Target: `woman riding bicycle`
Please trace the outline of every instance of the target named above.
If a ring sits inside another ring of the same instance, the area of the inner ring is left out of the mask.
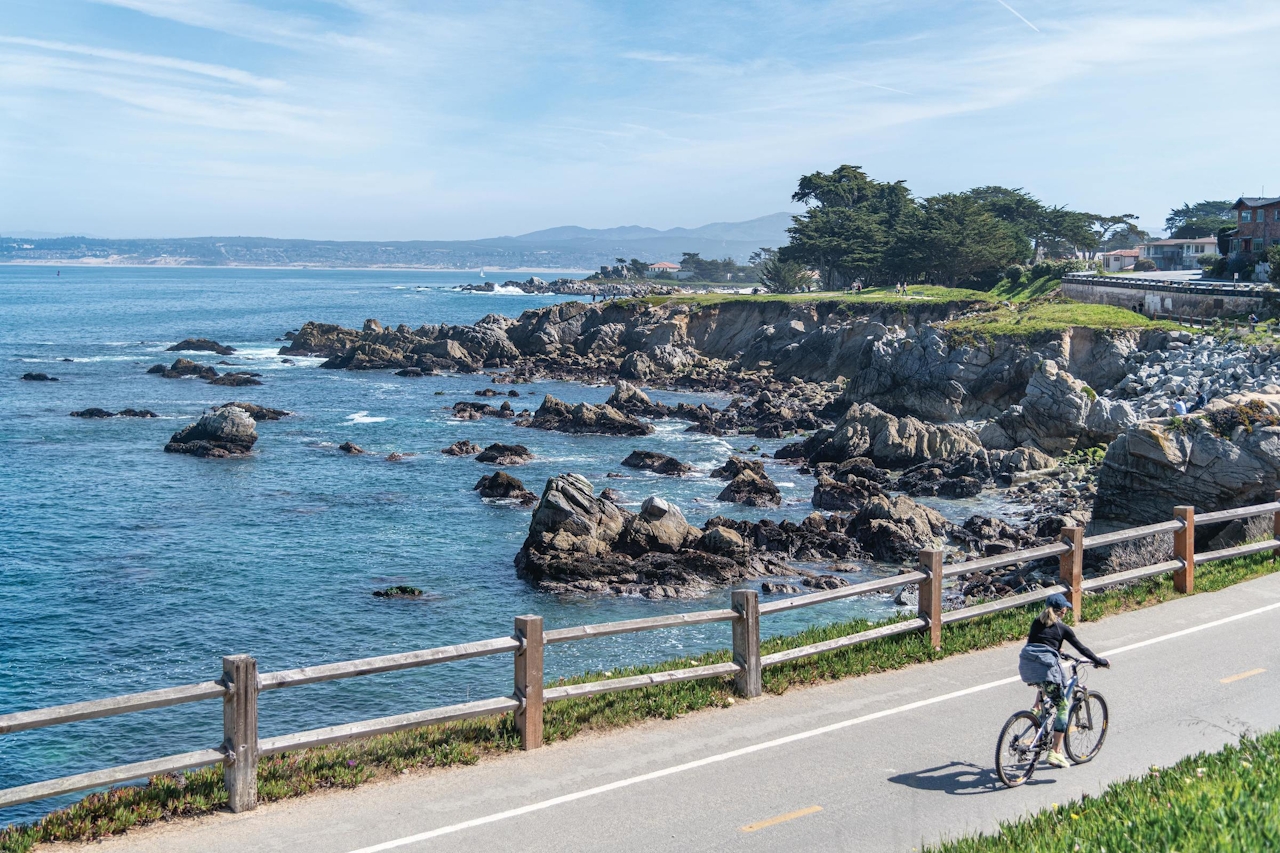
[[[1045,760],[1051,765],[1064,768],[1070,765],[1061,750],[1068,719],[1068,697],[1064,694],[1068,679],[1063,671],[1060,659],[1062,642],[1066,641],[1097,666],[1108,667],[1110,662],[1097,656],[1080,642],[1072,628],[1062,621],[1071,605],[1063,595],[1054,593],[1047,600],[1045,610],[1033,620],[1026,644],[1020,654],[1019,675],[1024,682],[1041,690],[1055,712],[1053,746]]]

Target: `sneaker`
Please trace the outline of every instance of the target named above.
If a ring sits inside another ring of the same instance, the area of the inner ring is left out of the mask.
[[[1047,755],[1045,761],[1051,766],[1061,768],[1067,768],[1071,765],[1062,753],[1056,751],[1050,750]]]

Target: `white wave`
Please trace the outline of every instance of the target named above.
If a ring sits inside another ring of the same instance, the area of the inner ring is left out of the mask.
[[[409,289],[405,286],[393,286],[390,289],[400,290],[404,290]]]
[[[368,411],[361,411],[347,416],[346,419],[349,423],[380,423],[389,419],[386,417],[370,417]]]

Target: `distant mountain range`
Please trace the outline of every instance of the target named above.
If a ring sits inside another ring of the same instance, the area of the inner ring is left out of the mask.
[[[661,230],[640,226],[625,226],[603,229],[563,226],[512,236],[466,241],[327,241],[242,237],[119,239],[79,237],[34,237],[19,233],[0,237],[0,262],[227,266],[362,267],[392,267],[442,269],[507,268],[559,269],[590,269],[612,263],[616,257],[638,258],[650,262],[679,261],[683,252],[695,252],[707,258],[731,257],[743,263],[755,249],[785,245],[792,214],[777,213],[746,221]]]

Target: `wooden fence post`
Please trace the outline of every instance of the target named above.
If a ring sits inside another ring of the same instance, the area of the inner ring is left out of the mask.
[[[224,780],[228,795],[228,806],[232,812],[248,811],[256,808],[258,755],[258,676],[256,659],[246,654],[223,657],[223,681],[227,689],[224,699],[224,739],[223,748],[227,757],[224,763]]]
[[[1071,526],[1061,529],[1062,541],[1071,546],[1071,550],[1060,555],[1060,580],[1068,589],[1067,597],[1072,609],[1076,624],[1081,623],[1082,591],[1083,528],[1078,526]]]
[[[1280,511],[1276,511],[1273,516],[1273,538],[1280,541]],[[1277,548],[1272,551],[1273,557],[1273,562],[1280,558],[1280,548]],[[1280,490],[1276,490],[1274,498],[1275,502],[1280,502]]]
[[[1175,518],[1184,522],[1184,526],[1179,530],[1174,532],[1174,555],[1184,562],[1184,567],[1174,571],[1173,576],[1175,589],[1180,593],[1191,594],[1194,590],[1195,552],[1195,510],[1193,506],[1178,506],[1174,508]]]
[[[745,698],[755,698],[762,694],[758,593],[753,590],[733,590],[732,595],[732,608],[739,615],[732,624],[733,662],[743,668],[734,677],[735,694]]]
[[[529,615],[515,617],[515,632],[517,639],[521,640],[521,648],[515,652],[515,696],[522,703],[515,713],[515,721],[520,734],[522,749],[529,750],[539,748],[543,742],[544,638],[542,616]]]
[[[942,551],[937,549],[924,549],[919,552],[919,570],[928,576],[919,582],[918,601],[918,616],[928,622],[929,641],[932,648],[940,650],[941,642],[942,616],[941,596],[942,592]]]

